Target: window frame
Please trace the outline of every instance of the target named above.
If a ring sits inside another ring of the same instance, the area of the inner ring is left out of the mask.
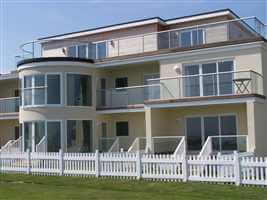
[[[92,74],[76,72],[66,72],[65,75],[65,87],[66,85],[64,92],[65,90],[65,96],[64,94],[65,100],[65,106],[69,107],[73,107],[77,108],[81,107],[81,108],[85,107],[88,108],[92,108],[94,106],[95,102],[94,98],[93,98],[95,94],[94,91],[94,87],[93,89],[94,83],[93,76]],[[87,106],[81,105],[74,106],[76,105],[68,105],[68,90],[67,83],[68,85],[68,80],[67,78],[69,74],[82,75],[86,75],[91,77],[91,105]]]
[[[54,107],[63,106],[63,76],[61,72],[49,72],[45,73],[26,75],[22,77],[22,87],[21,85],[22,90],[21,95],[22,99],[21,106],[22,108],[35,107],[45,107],[49,106]],[[59,75],[60,81],[59,80],[60,86],[60,103],[58,104],[48,104],[47,101],[47,91],[48,93],[47,76],[49,75]],[[35,94],[35,89],[39,89],[37,88],[44,88],[44,104],[35,104],[34,98]],[[31,98],[32,102],[31,105],[25,105],[24,98],[25,90],[31,90],[32,97]],[[44,77],[44,86],[41,86],[35,87],[35,76],[39,76],[37,75],[43,75]],[[26,76],[31,76],[32,78],[32,86],[27,88],[24,88],[24,81]]]
[[[179,46],[182,47],[186,48],[199,45],[203,45],[206,44],[206,39],[205,35],[206,37],[205,29],[203,28],[192,28],[194,29],[190,29],[182,30],[179,34]],[[193,39],[193,31],[197,31],[198,32],[200,30],[202,30],[203,36],[203,43],[201,44],[194,44]],[[182,33],[188,33],[186,32],[190,32],[190,46],[182,46]]]

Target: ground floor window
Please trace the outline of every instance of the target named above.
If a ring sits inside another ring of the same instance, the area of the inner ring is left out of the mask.
[[[190,117],[186,118],[187,145],[189,151],[199,151],[202,147],[209,136],[232,136],[237,135],[237,121],[235,115],[221,115],[219,116],[214,116],[194,117]],[[212,147],[216,150],[221,150],[222,146],[224,150],[230,150],[235,149],[237,144],[235,139],[227,137],[215,137],[215,142]]]
[[[92,152],[92,121],[90,120],[68,120],[67,123],[67,152]]]
[[[32,121],[30,122],[24,122],[22,127],[23,131],[23,140],[24,152],[28,149],[33,152],[38,151],[38,150],[41,145],[45,148],[41,149],[44,151],[51,152],[58,152],[61,147],[61,122],[59,121]]]
[[[120,122],[116,122],[116,136],[129,136],[129,126],[128,121],[118,121]]]

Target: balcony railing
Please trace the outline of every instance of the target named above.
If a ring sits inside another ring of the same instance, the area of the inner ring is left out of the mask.
[[[243,40],[261,37],[266,37],[266,25],[255,17],[247,17],[245,18],[230,20],[198,25],[165,31],[149,33],[145,34],[107,40],[94,42],[90,42],[79,39],[70,39],[52,40],[54,39],[32,41],[21,45],[22,55],[16,56],[16,60],[39,57],[50,57],[49,53],[43,52],[42,43],[58,43],[62,42],[62,47],[58,56],[62,56],[62,52],[67,56],[94,59],[98,59],[113,58],[113,57],[150,52],[165,49],[179,48],[198,47],[207,44],[222,42]]]
[[[97,90],[97,107],[101,108],[119,108],[131,105],[144,104],[145,101],[179,99],[183,99],[197,97],[209,97],[233,95],[254,94],[263,95],[263,78],[261,74],[253,71],[229,71],[231,72],[209,73],[209,74],[182,76],[165,78],[153,79],[148,80],[148,85],[121,88],[102,90]]]
[[[10,113],[19,112],[19,97],[14,97],[10,98],[4,98],[0,99],[0,114],[3,113]]]

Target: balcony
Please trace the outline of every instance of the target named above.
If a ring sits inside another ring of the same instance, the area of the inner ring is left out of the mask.
[[[226,45],[234,43],[248,42],[266,38],[266,25],[265,25],[255,17],[245,17],[247,18],[236,19],[197,25],[182,28],[144,34],[127,37],[111,39],[102,41],[93,41],[89,43],[80,39],[56,40],[39,40],[26,43],[21,45],[22,55],[16,56],[17,61],[25,59],[40,57],[60,56],[75,57],[101,61],[118,57],[123,57],[151,54],[156,54],[161,52],[166,53],[169,51],[183,51],[189,49],[209,47],[213,47],[217,45]],[[61,42],[63,46],[52,48],[53,55],[49,54],[50,50],[46,52],[41,46],[45,44],[49,45],[50,44]],[[58,55],[54,54],[58,51]]]
[[[0,99],[0,119],[11,119],[18,118],[19,106],[19,97],[13,97],[9,98],[4,98]]]
[[[236,71],[213,73],[173,77],[154,79],[148,80],[148,85],[128,87],[124,88],[117,88],[97,91],[97,106],[98,110],[105,109],[134,108],[142,107],[144,103],[150,104],[167,101],[165,102],[176,100],[184,100],[203,99],[221,97],[234,97],[252,95],[258,95],[263,96],[263,76],[257,72],[251,71]]]

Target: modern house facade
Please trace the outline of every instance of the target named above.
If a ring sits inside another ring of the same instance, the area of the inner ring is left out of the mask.
[[[266,101],[267,85],[266,77],[267,51],[265,25],[254,17],[240,18],[229,9],[168,20],[153,18],[71,33],[42,38],[21,46],[25,54],[17,64],[17,72],[0,77],[1,98],[0,127],[0,145],[4,148],[11,147],[23,150],[56,152],[60,149],[67,152],[92,152],[98,149],[102,151],[143,151],[155,153],[179,152],[184,148],[191,154],[223,152],[228,153],[233,151],[248,152],[258,155],[267,155],[267,105]],[[40,51],[34,46],[40,44]]]

